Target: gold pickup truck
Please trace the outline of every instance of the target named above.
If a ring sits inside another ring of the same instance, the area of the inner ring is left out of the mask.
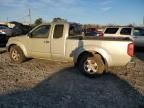
[[[16,63],[20,63],[24,61],[28,58],[50,59],[60,61],[64,60],[73,61],[73,63],[77,66],[79,70],[87,75],[92,76],[94,76],[98,74],[102,74],[105,70],[106,72],[109,67],[118,66],[122,66],[126,65],[130,62],[133,55],[134,47],[133,43],[130,39],[126,38],[114,38],[110,37],[102,38],[91,36],[85,37],[87,36],[81,35],[85,33],[83,33],[80,24],[64,22],[53,22],[49,24],[44,24],[37,27],[32,30],[31,32],[24,36],[10,38],[7,44],[7,49],[10,53],[10,57],[13,62]]]

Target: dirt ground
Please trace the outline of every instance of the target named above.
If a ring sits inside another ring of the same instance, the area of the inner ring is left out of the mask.
[[[144,108],[144,96],[142,92],[140,92],[138,88],[127,81],[122,75],[129,73],[126,71],[135,71],[139,69],[144,72],[144,67],[143,69],[144,64],[141,58],[142,55],[139,54],[136,61],[137,63],[137,67],[133,69],[125,70],[123,67],[113,68],[110,72],[98,77],[94,78],[89,78],[80,73],[77,69],[73,67],[71,63],[41,60],[33,59],[21,64],[12,64],[9,58],[8,53],[1,49],[0,54],[0,108]],[[118,72],[118,75],[114,74]]]

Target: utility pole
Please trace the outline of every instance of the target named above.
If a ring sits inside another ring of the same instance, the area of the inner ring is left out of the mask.
[[[29,7],[29,15],[28,13],[29,21],[30,26],[31,24],[31,9]]]
[[[143,27],[144,25],[144,15],[143,17]]]
[[[7,24],[8,23],[8,19],[9,21],[8,16],[6,20],[7,20]]]

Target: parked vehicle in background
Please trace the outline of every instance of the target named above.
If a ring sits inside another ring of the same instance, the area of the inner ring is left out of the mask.
[[[29,32],[32,28],[30,26],[22,25],[17,25],[13,28],[12,29],[13,31],[15,36],[24,35],[28,33],[29,33]]]
[[[121,26],[119,27],[106,27],[104,31],[104,37],[127,37],[133,40],[136,47],[144,47],[144,28],[142,27],[131,27]]]
[[[0,34],[2,34],[8,36],[12,36],[13,34],[13,30],[11,28],[1,25],[0,28]]]
[[[4,24],[0,24],[0,26],[3,26],[8,27],[8,25]]]
[[[82,30],[80,25],[78,24],[74,24],[66,22],[54,22],[49,24],[41,25],[35,28],[27,35],[19,37],[14,37],[10,38],[7,44],[7,50],[9,51],[11,60],[15,63],[20,63],[24,61],[28,58],[50,59],[64,61],[73,61],[80,71],[87,75],[91,76],[95,76],[97,74],[102,74],[105,70],[106,72],[109,67],[116,66],[123,66],[129,64],[133,55],[133,44],[131,40],[126,38],[119,38],[115,39],[111,38],[101,38],[93,36],[87,37],[80,34],[82,34]],[[122,59],[119,58],[124,58]]]
[[[8,37],[4,34],[0,34],[0,47],[2,47],[6,46],[7,40],[8,42]]]
[[[13,36],[18,36],[27,34],[32,28],[32,27],[28,25],[24,25],[21,23],[13,21],[14,22],[9,22],[9,25],[12,25]]]
[[[103,37],[103,32],[99,31],[98,32],[96,28],[88,28],[84,30],[85,36],[94,36]]]
[[[104,37],[104,33],[101,31],[97,31],[98,36],[100,37]]]
[[[28,33],[32,30],[33,27],[28,25],[23,25],[22,28],[22,34],[24,35]]]
[[[22,29],[22,27],[17,25],[13,28],[12,28],[14,35],[14,36],[18,36],[23,34]]]

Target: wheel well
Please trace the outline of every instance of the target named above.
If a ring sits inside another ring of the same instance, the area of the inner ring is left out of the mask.
[[[106,69],[104,70],[107,70],[108,64],[106,60],[100,53],[91,51],[85,51],[83,52],[79,55],[76,63],[78,63],[78,61],[84,56],[82,55],[89,54],[93,56],[95,54],[99,54],[101,57],[104,63]]]
[[[77,62],[78,64],[78,62],[84,55],[88,54],[92,55],[92,53],[87,51],[82,52],[78,57]]]
[[[16,44],[12,44],[8,47],[8,51],[10,51],[10,49],[12,46],[16,46]]]
[[[16,44],[12,44],[8,46],[7,51],[10,52],[11,47],[16,46],[21,50],[25,57],[30,58],[27,54],[27,52],[25,52],[25,49],[21,49],[23,48]]]

